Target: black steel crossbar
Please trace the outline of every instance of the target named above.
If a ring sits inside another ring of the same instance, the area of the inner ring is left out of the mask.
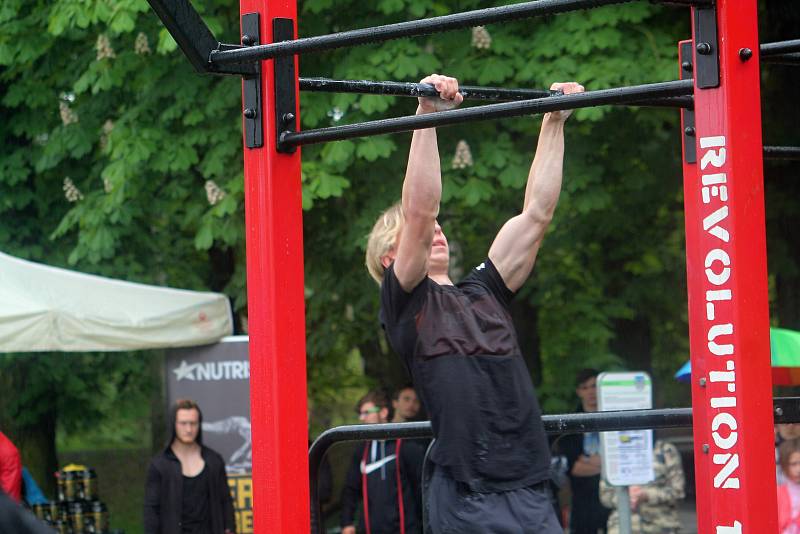
[[[760,58],[766,58],[787,54],[795,52],[800,52],[800,39],[796,39],[794,40],[790,40],[761,44],[759,48],[760,50]]]
[[[763,155],[765,159],[780,160],[800,160],[800,147],[792,146],[764,146],[764,150]]]
[[[324,78],[311,78],[299,77],[299,87],[301,91],[385,95],[409,97],[429,96],[434,97],[438,95],[433,85],[420,83],[360,80],[339,80]],[[537,89],[489,87],[459,85],[459,93],[467,100],[490,101],[519,101],[560,95],[561,92]],[[633,105],[641,105],[663,107],[693,107],[693,98],[689,96],[657,99],[637,102]]]
[[[787,54],[782,54],[765,57],[760,60],[764,64],[772,64],[796,66],[800,63],[800,53],[785,53]]]
[[[453,14],[368,28],[359,29],[283,42],[247,47],[226,51],[213,51],[210,55],[210,63],[215,64],[224,64],[267,59],[296,54],[326,50],[400,38],[424,35],[450,30],[512,20],[548,15],[629,2],[633,0],[538,0]]]
[[[630,104],[647,99],[687,96],[693,94],[693,80],[688,79],[627,87],[607,89],[567,95],[553,96],[537,99],[500,103],[428,114],[409,116],[296,132],[285,132],[281,134],[280,143],[286,146],[294,146],[421,129],[481,120],[494,119],[554,111],[607,105]]]
[[[350,93],[415,97],[424,96],[436,97],[438,93],[432,84],[383,81],[357,80],[338,80],[323,78],[308,78],[300,77],[299,82],[300,91]],[[479,100],[512,101],[547,97],[554,93],[548,90],[487,87],[471,86],[463,85],[458,88],[464,99]]]
[[[619,411],[550,415],[541,417],[547,434],[570,434],[590,432],[692,427],[692,408],[670,408],[665,409]],[[309,465],[311,504],[317,512],[312,514],[313,521],[317,522],[322,518],[318,495],[318,474],[321,463],[328,449],[337,442],[358,441],[377,439],[409,439],[420,438],[424,439],[433,437],[430,421],[424,422],[375,424],[369,425],[350,425],[333,428],[322,433],[309,448]],[[800,422],[800,397],[773,398],[773,409],[775,424]],[[322,532],[317,524],[312,525],[312,532]]]

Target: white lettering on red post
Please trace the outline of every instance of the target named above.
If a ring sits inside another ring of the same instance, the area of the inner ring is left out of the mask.
[[[729,196],[727,176],[723,169],[728,158],[725,136],[712,136],[699,138],[701,176],[700,193],[702,201],[703,230],[714,239],[703,241],[708,243],[705,253],[704,268],[706,283],[704,290],[706,310],[707,353],[705,358],[710,364],[708,372],[708,386],[710,394],[710,407],[718,411],[711,420],[710,429],[714,450],[710,451],[713,465],[718,467],[713,479],[714,490],[740,490],[738,474],[741,460],[738,449],[738,424],[735,409],[737,405],[735,357],[736,351],[733,335],[736,328],[731,311],[734,294],[728,284],[735,267],[730,255]],[[716,534],[740,534],[744,525],[739,521],[733,521],[732,526],[721,525],[715,526]]]

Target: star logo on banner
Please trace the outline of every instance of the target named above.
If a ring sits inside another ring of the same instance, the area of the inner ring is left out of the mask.
[[[176,376],[176,380],[180,381],[180,380],[184,379],[195,380],[194,371],[198,366],[200,364],[188,364],[184,359],[180,366],[172,370]]]

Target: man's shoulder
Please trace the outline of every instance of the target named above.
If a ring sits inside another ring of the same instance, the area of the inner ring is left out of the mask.
[[[224,469],[225,465],[225,462],[221,454],[207,446],[203,445],[201,450],[201,454],[204,460],[208,463],[213,464],[212,467],[220,467]]]
[[[169,469],[173,468],[175,463],[179,464],[178,458],[171,454],[171,449],[167,448],[162,450],[161,450],[152,457],[150,463],[150,468],[160,472]]]

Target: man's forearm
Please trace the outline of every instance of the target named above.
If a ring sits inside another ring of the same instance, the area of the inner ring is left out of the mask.
[[[563,171],[564,147],[564,119],[553,118],[550,114],[546,114],[543,120],[535,156],[528,177],[523,208],[524,212],[529,210],[538,218],[549,220],[552,216],[560,194]]]
[[[410,148],[408,164],[402,190],[402,204],[405,215],[435,219],[438,213],[442,190],[440,164],[436,131],[435,128],[414,131]],[[423,113],[418,109],[417,114]]]

